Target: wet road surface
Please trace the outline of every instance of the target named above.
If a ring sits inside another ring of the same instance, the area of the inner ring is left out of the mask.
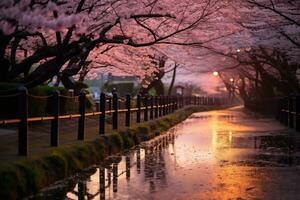
[[[272,119],[256,117],[245,113],[240,106],[226,110],[205,112],[193,114],[190,118],[173,128],[166,134],[144,143],[123,154],[109,157],[102,165],[94,166],[75,176],[59,182],[46,189],[31,199],[131,199],[152,199],[167,200],[180,199],[184,200],[201,199],[233,199],[237,200],[250,199],[268,199],[272,200],[281,199],[300,199],[300,135],[288,130]]]

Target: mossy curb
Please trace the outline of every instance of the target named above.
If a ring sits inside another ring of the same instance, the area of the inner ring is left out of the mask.
[[[108,135],[102,136],[92,142],[87,142],[70,146],[62,146],[51,150],[46,154],[34,157],[30,156],[20,161],[13,163],[1,166],[0,171],[0,199],[20,199],[34,193],[56,181],[69,176],[87,167],[103,160],[105,156],[119,152],[138,144],[142,141],[148,140],[165,131],[184,120],[194,112],[204,111],[221,108],[222,107],[199,108],[189,107],[167,116],[145,123],[138,124],[133,126]]]

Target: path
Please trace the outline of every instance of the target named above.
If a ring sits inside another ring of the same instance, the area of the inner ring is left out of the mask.
[[[107,163],[100,166],[93,167],[80,175],[58,183],[40,194],[47,198],[63,199],[66,195],[70,199],[82,199],[86,196],[90,199],[156,199],[160,200],[171,199],[201,199],[205,200],[214,199],[233,199],[237,200],[250,199],[268,199],[272,200],[281,199],[300,199],[300,135],[281,126],[277,121],[267,118],[258,118],[250,113],[245,113],[240,106],[232,109],[199,113],[193,114],[189,119],[170,130],[166,135],[142,144],[140,149],[135,149],[120,157],[108,158]],[[105,181],[106,191],[99,190],[101,187],[99,173],[102,169],[105,174]],[[111,164],[113,160],[120,163],[113,165]]]

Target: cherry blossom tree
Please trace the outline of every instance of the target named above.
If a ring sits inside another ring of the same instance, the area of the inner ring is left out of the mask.
[[[166,0],[105,0],[101,1],[95,0],[73,0],[69,1],[57,0],[5,0],[0,2],[0,51],[1,73],[0,81],[9,81],[21,76],[25,85],[30,88],[49,80],[61,73],[68,74],[67,77],[80,72],[86,66],[90,64],[88,58],[92,55],[102,54],[110,45],[138,47],[144,47],[158,44],[196,45],[211,39],[215,34],[210,37],[206,30],[209,20],[214,19],[227,4],[216,0],[192,1],[185,0],[172,3]],[[187,33],[196,35],[199,39],[185,37]]]

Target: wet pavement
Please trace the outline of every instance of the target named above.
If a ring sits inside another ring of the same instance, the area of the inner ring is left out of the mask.
[[[144,143],[121,155],[112,156],[106,159],[104,163],[94,166],[75,176],[56,183],[31,199],[131,199],[152,199],[167,200],[180,199],[184,200],[201,199],[207,200],[212,199],[233,199],[237,200],[250,199],[268,199],[272,200],[281,199],[300,199],[300,135],[281,126],[278,122],[268,118],[260,118],[250,113],[245,113],[242,107],[237,107],[225,110],[196,113],[185,121],[170,130],[166,134]]]

